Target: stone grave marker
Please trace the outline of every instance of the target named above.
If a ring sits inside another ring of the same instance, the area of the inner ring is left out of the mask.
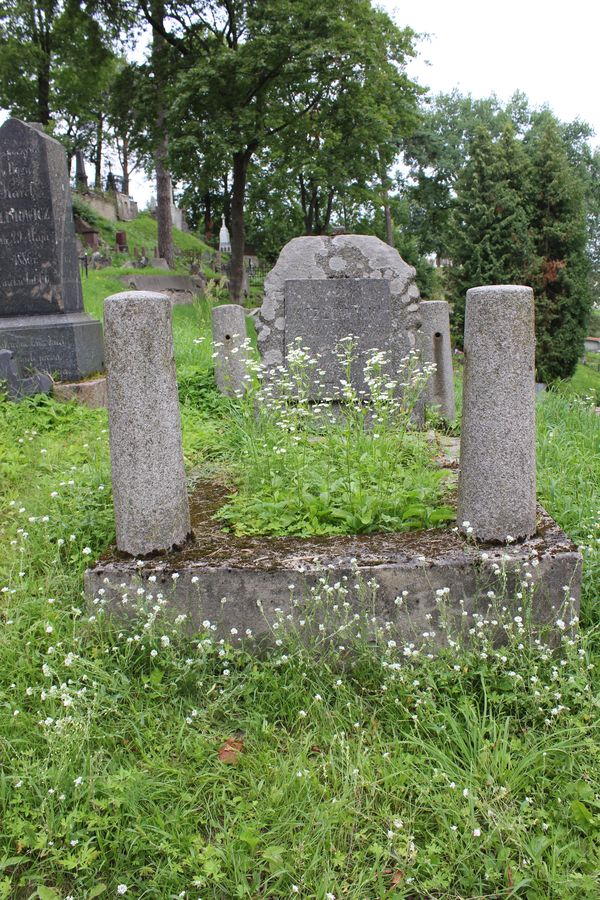
[[[267,378],[277,379],[277,367],[285,364],[288,350],[296,336],[306,345],[325,349],[325,380],[332,385],[336,385],[339,372],[334,366],[332,352],[337,341],[351,334],[356,336],[362,353],[374,349],[390,351],[391,371],[395,373],[401,368],[401,361],[415,346],[414,315],[419,308],[419,295],[415,280],[415,270],[404,262],[396,250],[374,236],[344,234],[333,237],[323,236],[295,238],[283,248],[276,264],[266,277],[264,301],[255,318],[258,345]]]
[[[311,398],[339,395],[341,381],[344,377],[344,364],[336,354],[336,348],[346,338],[352,336],[355,344],[351,369],[351,381],[357,391],[367,391],[364,375],[364,368],[370,354],[375,350],[391,351],[392,315],[389,282],[383,279],[354,278],[350,279],[304,280],[287,280],[284,287],[284,355],[286,360],[290,350],[299,345],[307,349],[311,357],[319,359],[318,366],[311,369]],[[315,375],[315,368],[324,374]]]
[[[0,128],[0,349],[11,350],[22,368],[34,368],[68,380],[74,380],[103,369],[102,325],[84,312],[65,151],[59,143],[39,130],[13,118],[6,121]]]

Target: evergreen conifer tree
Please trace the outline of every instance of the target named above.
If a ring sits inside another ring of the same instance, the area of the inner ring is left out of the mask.
[[[482,127],[476,130],[468,148],[469,159],[456,183],[456,203],[452,218],[450,253],[453,263],[450,275],[451,298],[453,302],[453,328],[458,345],[462,346],[464,323],[465,294],[469,288],[489,284],[528,284],[531,277],[530,268],[534,255],[529,226],[528,192],[530,165],[521,143],[516,138],[512,125],[507,124],[497,140],[493,140],[488,130]]]
[[[588,259],[586,253],[586,219],[583,184],[569,158],[558,123],[550,111],[544,111],[535,118],[526,140],[532,165],[530,192],[531,218],[530,223],[535,252],[531,284],[534,290],[536,307],[536,363],[538,380],[548,382],[572,376],[581,355],[592,302]]]

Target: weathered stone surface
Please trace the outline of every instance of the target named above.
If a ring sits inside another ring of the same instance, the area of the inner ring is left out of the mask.
[[[125,292],[108,297],[105,303],[105,330],[108,382],[108,404],[113,494],[118,549],[131,555],[143,555],[183,545],[191,531],[182,446],[181,426],[176,379],[171,318],[172,304],[168,297],[157,293]]]
[[[203,292],[202,282],[200,278],[193,278],[189,276],[167,275],[163,276],[157,275],[128,275],[121,278],[125,286],[133,290],[156,292],[168,294],[175,304],[192,304],[195,297],[201,296]]]
[[[369,355],[376,350],[384,350],[394,357],[396,348],[391,340],[392,328],[392,316],[389,281],[384,279],[352,278],[348,279],[306,280],[289,280],[284,283],[284,309],[282,318],[274,320],[273,327],[284,330],[284,364],[289,350],[296,346],[306,347],[311,357],[320,359],[318,365],[310,371],[312,400],[323,396],[336,397],[340,396],[340,382],[345,377],[344,366],[334,351],[342,339],[352,336],[355,342],[355,355],[351,367],[351,381],[356,390],[368,393],[363,372]]]
[[[212,309],[212,323],[215,379],[219,392],[230,395],[234,395],[247,387],[249,374],[248,367],[249,355],[247,343],[246,317],[243,307],[235,304],[225,304]]]
[[[68,402],[73,400],[80,404],[89,408],[102,408],[107,406],[107,390],[106,377],[84,381],[67,383],[59,383],[54,385],[52,393],[54,398],[61,402]]]
[[[9,119],[0,128],[0,316],[45,315],[51,313],[68,313],[84,310],[75,241],[69,182],[64,147],[57,141],[17,119]]]
[[[428,384],[426,398],[427,405],[438,409],[440,415],[448,421],[453,421],[455,417],[455,399],[451,344],[450,339],[449,304],[444,301],[429,301],[421,303],[415,316],[416,336],[417,345],[424,363],[435,364],[436,368]]]
[[[376,237],[363,235],[341,235],[334,237],[321,236],[295,238],[283,248],[276,264],[266,278],[264,301],[256,317],[259,350],[266,367],[275,367],[283,363],[285,354],[285,327],[275,327],[285,316],[285,281],[339,279],[386,279],[389,283],[392,321],[390,343],[394,346],[397,359],[401,359],[414,345],[414,332],[408,307],[418,302],[419,296],[415,281],[415,270],[406,264],[395,250]]]
[[[104,370],[104,353],[101,323],[84,312],[38,316],[29,315],[10,317],[0,317],[0,348],[12,350],[23,369],[32,368],[64,380],[76,380]]]
[[[39,393],[49,393],[52,389],[54,383],[48,375],[41,373],[36,373],[30,376],[23,377],[13,353],[9,350],[0,350],[0,394],[5,393],[10,400],[17,401],[27,396]]]
[[[439,607],[436,589],[449,588],[448,614],[460,628],[463,610],[484,612],[489,606],[488,590],[502,598],[505,577],[509,595],[516,590],[525,570],[530,572],[535,589],[533,595],[533,623],[554,624],[564,599],[563,585],[570,585],[570,595],[579,601],[582,558],[576,547],[540,507],[538,511],[541,527],[538,535],[520,544],[494,549],[479,547],[450,528],[411,533],[320,538],[317,542],[300,538],[236,538],[221,532],[202,505],[194,513],[195,541],[182,553],[150,559],[141,571],[133,561],[123,561],[110,554],[85,573],[85,591],[90,603],[102,588],[109,611],[117,617],[132,615],[131,599],[140,585],[150,594],[164,593],[173,616],[186,613],[189,630],[199,630],[206,618],[217,626],[216,636],[231,641],[232,627],[242,636],[248,627],[259,638],[272,643],[278,608],[296,621],[306,615],[305,603],[292,604],[289,586],[293,582],[295,601],[325,576],[332,584],[347,577],[348,600],[356,612],[362,610],[355,586],[357,569],[362,581],[373,579],[379,586],[372,614],[379,628],[390,622],[389,638],[422,641],[422,631],[437,630]],[[395,602],[404,590],[409,593],[401,607]],[[206,486],[198,486],[201,496],[208,493]],[[122,604],[124,592],[131,600]],[[495,574],[496,565],[504,574]]]
[[[120,192],[116,192],[115,196],[117,219],[123,221],[131,221],[138,217],[138,205],[136,201],[126,194]]]
[[[464,370],[458,516],[460,528],[466,520],[478,540],[503,542],[510,536],[516,539],[532,536],[536,528],[535,387],[535,340],[533,292],[528,286],[479,286],[467,292],[465,319],[465,366]]]

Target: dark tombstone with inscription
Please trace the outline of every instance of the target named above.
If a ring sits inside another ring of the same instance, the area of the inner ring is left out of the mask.
[[[46,372],[63,380],[76,380],[103,369],[102,324],[84,312],[65,151],[61,144],[37,129],[13,118],[6,121],[0,128],[0,349],[12,350],[21,367]]]

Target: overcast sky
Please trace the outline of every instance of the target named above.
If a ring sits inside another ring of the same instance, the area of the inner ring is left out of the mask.
[[[420,58],[409,66],[411,75],[434,92],[449,92],[453,87],[477,97],[489,96],[493,92],[506,101],[517,90],[523,91],[535,106],[547,103],[563,122],[579,118],[588,122],[600,137],[599,60],[600,8],[594,0],[572,0],[560,3],[555,0],[504,0],[495,3],[482,0],[419,0],[412,4],[400,3],[395,0],[377,0],[377,5],[385,9],[399,26],[409,26],[418,33],[429,33],[430,39],[419,41]]]
[[[377,5],[385,9],[400,26],[409,26],[417,32],[430,35],[417,43],[419,57],[409,65],[409,75],[434,92],[449,92],[455,87],[476,97],[485,97],[494,92],[505,102],[517,90],[522,90],[536,107],[545,103],[565,122],[579,117],[588,122],[596,132],[596,143],[600,143],[600,105],[599,74],[600,6],[586,0],[572,0],[560,3],[556,0],[506,0],[494,3],[477,0],[416,0],[411,4],[388,0],[376,0]],[[133,178],[133,194],[143,206],[152,192],[152,187]]]

